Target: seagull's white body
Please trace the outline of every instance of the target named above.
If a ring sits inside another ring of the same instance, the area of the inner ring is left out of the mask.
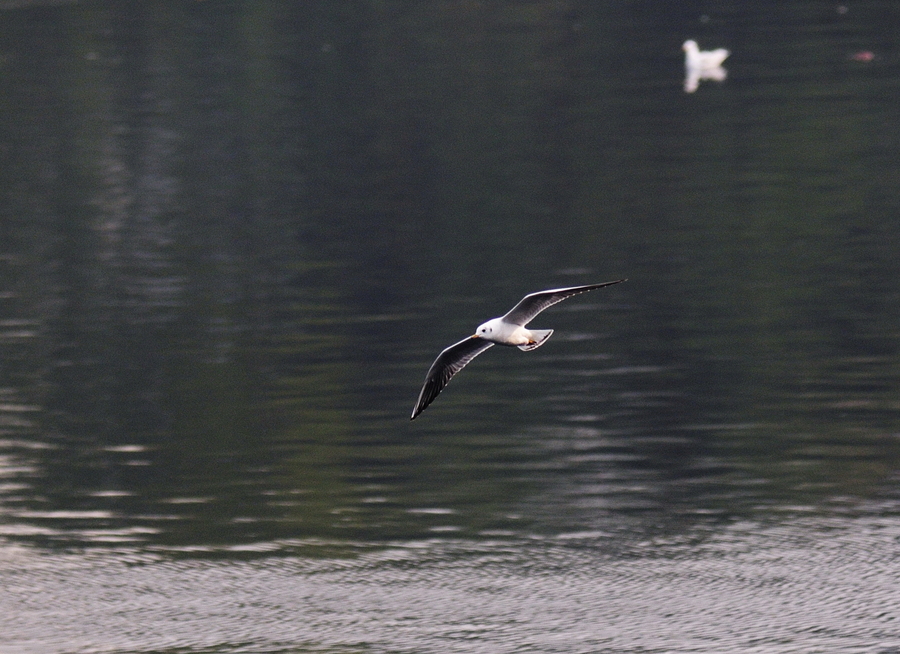
[[[686,74],[684,87],[686,92],[691,93],[697,89],[700,81],[705,80],[724,81],[727,76],[727,72],[721,65],[730,54],[729,50],[722,48],[710,51],[700,51],[697,43],[693,40],[686,40],[682,47],[685,54],[685,68]]]
[[[626,281],[622,279],[613,282],[546,290],[527,295],[504,316],[489,320],[478,327],[475,334],[447,348],[438,355],[428,372],[417,402],[410,419],[416,418],[437,396],[449,382],[451,378],[477,356],[495,344],[516,347],[524,351],[529,351],[541,346],[552,334],[554,330],[529,330],[525,326],[543,310],[571,296]]]
[[[553,330],[527,330],[525,326],[505,321],[503,317],[493,319],[481,325],[476,331],[476,336],[496,344],[519,347],[525,349],[533,349],[543,343],[550,335],[545,333]]]
[[[710,69],[719,67],[730,54],[729,50],[722,48],[710,51],[701,51],[695,40],[686,40],[682,47],[685,53],[685,64],[686,68],[699,70]]]

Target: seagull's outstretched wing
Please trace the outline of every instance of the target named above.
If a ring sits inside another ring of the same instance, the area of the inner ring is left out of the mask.
[[[524,326],[545,309],[569,297],[595,289],[620,283],[627,280],[621,279],[613,281],[597,284],[579,286],[547,290],[533,293],[525,296],[515,307],[502,317],[505,322]]]
[[[477,336],[471,336],[447,348],[440,353],[428,371],[425,381],[410,419],[415,419],[438,395],[449,382],[452,377],[466,366],[470,361],[495,344]]]

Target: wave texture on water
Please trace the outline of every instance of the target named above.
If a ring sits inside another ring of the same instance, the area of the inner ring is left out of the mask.
[[[801,520],[788,524],[736,523],[715,534],[645,540],[613,553],[598,535],[472,542],[440,540],[398,543],[383,550],[361,550],[348,559],[248,553],[248,558],[184,558],[171,552],[123,554],[121,550],[73,554],[42,554],[26,547],[5,547],[0,562],[6,590],[0,598],[0,629],[4,635],[3,654],[96,652],[107,654],[169,650],[232,652],[550,652],[792,652],[801,651],[888,652],[900,645],[900,566],[896,565],[900,526],[883,519]]]

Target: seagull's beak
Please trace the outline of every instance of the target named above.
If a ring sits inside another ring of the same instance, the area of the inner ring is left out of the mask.
[[[480,338],[478,334],[474,334],[469,338]]]

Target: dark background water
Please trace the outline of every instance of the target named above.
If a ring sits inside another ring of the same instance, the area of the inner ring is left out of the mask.
[[[0,581],[0,652],[386,652],[891,651],[900,646],[900,192],[900,6],[893,2],[221,2],[0,2]],[[475,362],[413,423],[407,418],[435,354],[532,290],[621,278],[630,281],[559,304],[533,323],[557,330],[549,344],[530,354],[496,347]],[[684,93],[682,41],[732,49],[727,80]]]

